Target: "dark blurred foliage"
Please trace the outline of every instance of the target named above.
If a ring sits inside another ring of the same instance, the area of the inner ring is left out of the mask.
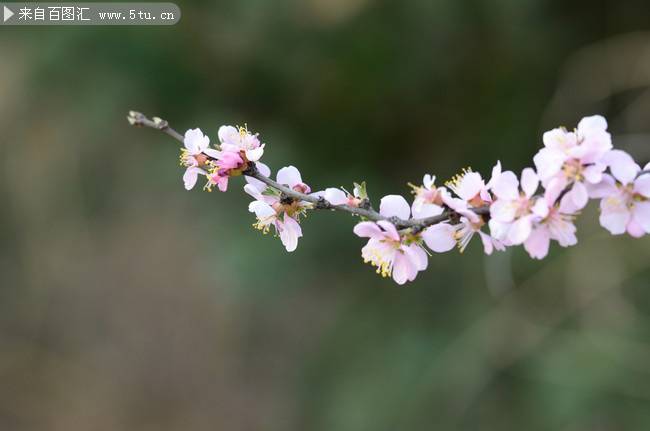
[[[597,224],[597,211],[592,205],[579,220],[580,245],[566,250],[555,247],[544,262],[531,261],[521,249],[484,258],[477,243],[463,254],[436,255],[414,283],[402,289],[378,276],[359,258],[363,241],[351,234],[354,219],[344,214],[315,213],[307,219],[298,251],[287,255],[278,240],[255,231],[237,180],[227,194],[183,191],[176,143],[160,133],[130,128],[124,118],[130,108],[169,119],[179,130],[199,126],[214,138],[219,124],[247,124],[267,142],[266,160],[274,169],[294,163],[312,187],[338,186],[365,179],[375,200],[388,193],[408,193],[406,182],[418,182],[427,171],[444,180],[468,165],[487,174],[497,158],[516,173],[531,163],[543,131],[561,124],[571,127],[583,116],[601,112],[609,118],[616,144],[644,162],[650,160],[650,8],[646,0],[596,1],[445,0],[441,1],[335,0],[241,0],[229,2],[184,2],[182,23],[174,27],[0,28],[0,285],[0,430],[421,430],[425,429],[566,430],[642,430],[650,427],[650,240],[609,237]]]

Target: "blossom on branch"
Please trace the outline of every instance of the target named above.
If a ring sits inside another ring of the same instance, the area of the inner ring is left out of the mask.
[[[187,168],[183,176],[184,185],[187,190],[191,190],[196,183],[199,175],[207,175],[207,171],[203,168],[208,168],[210,158],[216,158],[218,155],[218,151],[209,147],[210,141],[209,137],[204,135],[200,129],[196,128],[187,130],[184,136],[184,148],[181,149],[180,164]]]
[[[377,268],[376,272],[384,277],[392,276],[393,280],[400,285],[414,280],[418,272],[426,269],[428,264],[427,256],[416,235],[400,235],[394,224],[386,220],[380,220],[376,222],[363,221],[357,224],[352,231],[359,237],[369,238],[368,242],[362,249],[362,257],[365,263],[369,263]],[[380,214],[385,218],[397,217],[403,219],[409,219],[411,211],[409,205],[403,197],[398,195],[388,195],[381,199],[380,208]]]
[[[575,131],[570,132],[563,128],[557,128],[544,133],[543,140],[545,146],[534,157],[534,162],[539,176],[548,193],[554,194],[566,190],[563,197],[565,207],[573,212],[578,211],[586,206],[588,199],[587,186],[599,183],[606,168],[602,158],[612,147],[611,136],[607,131],[607,121],[601,116],[597,115],[583,118]]]
[[[298,240],[302,235],[302,230],[299,223],[301,215],[305,215],[306,211],[311,208],[312,204],[286,196],[268,187],[259,180],[251,178],[244,189],[247,193],[257,199],[249,204],[249,211],[255,213],[257,221],[253,226],[266,234],[272,225],[288,252],[292,252],[297,248]],[[295,167],[290,166],[280,169],[277,174],[277,182],[293,189],[308,193],[311,189],[302,180],[300,173]],[[270,169],[259,162],[256,166],[260,172],[268,173],[264,176],[270,176]]]
[[[590,189],[590,195],[595,198],[601,198],[600,207],[600,224],[615,236],[626,232],[633,237],[640,237],[650,232],[650,172],[639,175],[641,169],[628,154],[620,150],[611,150],[605,158],[612,175],[604,174],[601,182]],[[645,170],[650,169],[650,163],[645,166]]]

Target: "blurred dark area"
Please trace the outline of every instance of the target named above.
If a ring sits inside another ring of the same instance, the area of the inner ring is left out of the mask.
[[[599,1],[442,0],[436,1],[342,0],[179,2],[184,17],[173,27],[0,27],[0,430],[351,430],[647,430],[650,418],[650,238],[612,237],[598,225],[597,207],[592,203],[578,222],[579,245],[566,250],[554,245],[548,259],[533,262],[521,248],[485,257],[477,241],[463,254],[435,255],[414,283],[401,287],[376,275],[359,257],[363,241],[352,234],[354,219],[343,213],[313,213],[303,224],[304,235],[296,252],[287,254],[278,239],[255,231],[240,178],[232,181],[228,193],[183,190],[177,143],[159,132],[130,128],[125,117],[131,108],[167,119],[180,131],[199,126],[216,142],[220,124],[246,124],[267,143],[264,159],[274,170],[294,164],[314,190],[365,180],[375,204],[383,194],[408,194],[407,182],[419,183],[426,172],[444,181],[468,165],[486,174],[497,160],[516,172],[531,164],[545,130],[561,125],[573,127],[582,116],[600,113],[608,118],[615,144],[643,163],[650,161],[650,9],[647,0]]]

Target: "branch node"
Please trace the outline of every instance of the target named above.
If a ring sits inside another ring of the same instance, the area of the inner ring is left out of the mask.
[[[313,205],[315,205],[315,209],[332,209],[332,207],[331,203],[327,201],[324,197],[319,197],[317,202]]]

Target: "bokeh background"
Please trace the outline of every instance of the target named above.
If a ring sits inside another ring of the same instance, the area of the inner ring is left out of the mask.
[[[254,230],[240,180],[225,194],[183,190],[176,142],[154,131],[128,127],[125,116],[130,108],[168,119],[180,130],[199,126],[215,139],[219,124],[247,124],[267,142],[266,160],[274,169],[294,163],[314,189],[366,180],[375,203],[383,194],[404,193],[428,171],[445,180],[468,165],[487,174],[497,159],[517,172],[531,163],[544,131],[561,124],[572,128],[581,117],[600,112],[608,117],[616,144],[645,164],[650,158],[650,8],[646,0],[592,1],[448,0],[235,0],[215,2],[181,2],[182,20],[176,27],[0,28],[0,429],[5,430],[469,430],[646,430],[650,425],[650,240],[612,237],[599,227],[593,203],[579,221],[579,246],[553,250],[545,261],[532,261],[520,248],[486,258],[476,242],[463,254],[436,255],[414,283],[401,288],[379,277],[359,257],[364,241],[351,235],[354,219],[345,214],[313,213],[303,225],[305,235],[295,253],[287,254],[278,240]]]

